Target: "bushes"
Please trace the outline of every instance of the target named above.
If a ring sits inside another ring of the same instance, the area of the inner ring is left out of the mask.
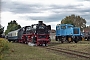
[[[3,52],[10,50],[9,49],[8,43],[9,43],[6,39],[0,38],[0,60],[1,60],[3,56]]]

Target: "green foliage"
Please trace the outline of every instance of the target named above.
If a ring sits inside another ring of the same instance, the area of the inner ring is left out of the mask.
[[[86,20],[79,16],[75,16],[73,13],[71,16],[66,16],[66,18],[62,19],[61,24],[72,24],[77,27],[81,27],[79,28],[84,29],[86,26]]]
[[[0,28],[0,36],[3,32],[4,30],[4,27]]]
[[[9,22],[7,27],[7,31],[6,29],[5,34],[8,34],[8,32],[16,30],[22,27],[19,25],[18,24],[14,19],[13,21]]]
[[[73,21],[71,20],[67,20],[63,23],[66,24],[70,24],[74,25]]]
[[[4,31],[4,27],[1,26],[1,23],[0,25],[0,37],[3,35],[1,35]]]
[[[0,60],[2,59],[3,55],[4,52],[9,50],[9,43],[6,39],[0,38]]]

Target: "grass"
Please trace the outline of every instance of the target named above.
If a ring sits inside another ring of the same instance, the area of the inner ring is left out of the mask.
[[[0,38],[0,60],[2,60],[3,56],[3,54],[5,54],[9,49],[8,43],[9,43],[6,39],[2,38]]]
[[[77,43],[72,42],[70,43],[64,43],[62,44],[57,42],[58,45],[54,45],[57,47],[61,47],[67,49],[74,50],[82,52],[90,53],[90,41],[80,41]]]
[[[52,51],[47,50],[45,48],[40,48],[40,47],[32,47],[25,44],[20,44],[20,43],[9,43],[9,47],[11,48],[9,50],[6,55],[6,53],[4,54],[4,57],[3,60],[86,60],[81,58],[79,58],[77,57],[76,59],[75,57],[71,57],[69,56],[69,57],[67,55],[59,54]],[[71,47],[72,50],[74,44],[70,45],[69,44],[59,44],[54,46],[60,46],[60,47],[69,47],[70,48]],[[79,45],[81,46],[84,46],[79,44],[77,45],[77,44],[75,44],[76,46],[75,47],[79,46]],[[81,51],[83,47],[81,47]],[[86,46],[85,44],[84,44]],[[70,47],[69,46],[70,46]],[[71,46],[72,46],[72,47]]]

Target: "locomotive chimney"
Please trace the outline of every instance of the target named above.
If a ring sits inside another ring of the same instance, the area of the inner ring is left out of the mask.
[[[43,24],[43,21],[38,21],[38,25],[39,23],[40,25]]]

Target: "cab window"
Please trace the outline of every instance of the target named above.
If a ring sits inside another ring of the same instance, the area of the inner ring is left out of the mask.
[[[66,26],[61,26],[61,29],[66,29]]]
[[[58,31],[60,28],[58,25],[57,27]]]
[[[68,26],[67,28],[72,28],[72,26]]]

